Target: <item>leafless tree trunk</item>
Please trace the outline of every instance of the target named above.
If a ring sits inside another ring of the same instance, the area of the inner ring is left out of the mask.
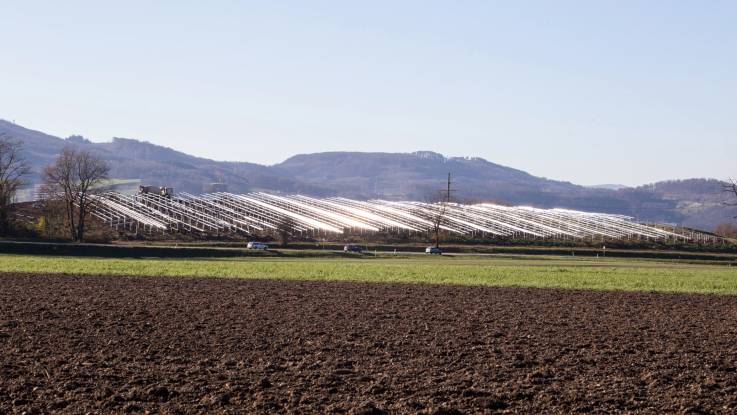
[[[281,219],[277,225],[276,232],[279,239],[280,244],[283,248],[287,246],[290,238],[294,231],[296,224],[294,220],[290,216],[286,216]]]
[[[101,185],[108,179],[109,167],[106,162],[96,155],[86,150],[82,150],[69,146],[64,148],[52,165],[47,166],[44,172],[44,186],[49,198],[62,200],[64,203],[70,236],[75,241],[83,242],[87,216],[94,210],[96,200],[94,195],[102,190]]]
[[[445,198],[441,197],[437,197],[433,204],[440,208],[435,212],[431,219],[432,225],[432,229],[434,240],[435,247],[439,248],[440,239],[440,235],[442,230],[442,226],[445,220],[445,215],[447,208]]]
[[[442,229],[442,225],[446,222],[446,214],[453,190],[451,188],[451,175],[449,172],[448,175],[447,188],[430,195],[426,200],[428,202],[438,207],[431,218],[435,248],[439,248],[440,238]]]
[[[0,236],[5,235],[9,232],[10,224],[10,209],[19,188],[24,184],[23,177],[29,173],[30,169],[21,155],[22,147],[22,143],[9,137],[9,136],[0,134]]]

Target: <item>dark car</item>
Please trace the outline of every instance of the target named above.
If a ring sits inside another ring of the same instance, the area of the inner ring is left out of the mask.
[[[442,255],[442,251],[440,248],[436,247],[427,247],[425,251],[426,254],[433,254]]]
[[[357,245],[345,245],[343,249],[344,251],[345,252],[362,253],[362,250],[363,251],[361,247]]]

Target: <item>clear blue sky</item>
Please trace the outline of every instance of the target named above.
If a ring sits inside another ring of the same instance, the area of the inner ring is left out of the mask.
[[[275,163],[293,154],[334,150],[405,152],[431,150],[454,156],[478,156],[542,176],[585,184],[613,183],[638,184],[670,178],[737,176],[737,1],[427,1],[171,1],[28,1],[0,2],[0,117],[59,136],[79,134],[99,142],[115,136],[138,138],[214,159]]]

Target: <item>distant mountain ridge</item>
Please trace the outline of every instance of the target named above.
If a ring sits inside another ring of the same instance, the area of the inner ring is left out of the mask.
[[[330,183],[346,196],[361,198],[384,197],[421,200],[445,187],[448,172],[452,173],[453,187],[458,193],[459,199],[486,199],[525,200],[520,194],[544,191],[548,193],[576,192],[585,191],[583,187],[564,182],[550,180],[533,176],[523,171],[495,164],[480,158],[453,157],[449,158],[437,153],[426,151],[412,153],[381,153],[331,152],[296,155],[273,167],[309,183]]]
[[[22,127],[0,119],[0,134],[5,134],[23,142],[26,157],[33,169],[31,181],[35,183],[40,180],[40,175],[44,167],[51,163],[64,146],[71,144],[96,151],[111,164],[111,177],[129,179],[141,179],[144,183],[172,186],[179,190],[197,193],[201,192],[206,184],[216,182],[228,183],[232,191],[243,192],[253,189],[281,189],[288,192],[302,192],[310,194],[327,194],[327,190],[317,186],[311,186],[287,176],[268,166],[244,162],[219,162],[186,154],[173,149],[138,140],[117,137],[106,143],[93,143],[79,136],[72,136],[66,140]]]
[[[243,192],[256,190],[324,196],[340,196],[364,199],[374,198],[426,200],[445,186],[448,172],[452,172],[454,199],[460,201],[491,201],[548,208],[555,207],[624,214],[642,221],[683,224],[709,230],[737,215],[737,209],[724,207],[720,181],[712,179],[696,179],[662,182],[634,188],[606,185],[593,188],[534,176],[521,170],[500,165],[478,157],[447,157],[431,151],[419,151],[412,153],[350,152],[330,152],[296,155],[276,165],[268,166],[245,162],[223,162],[194,156],[148,142],[125,138],[114,138],[111,142],[93,143],[78,135],[63,139],[0,120],[0,132],[23,141],[26,156],[34,171],[30,181],[37,183],[44,166],[50,163],[65,145],[72,144],[96,151],[111,164],[111,177],[122,179],[139,179],[146,184],[172,186],[175,190],[196,193],[204,192],[210,183],[226,183],[230,191]]]

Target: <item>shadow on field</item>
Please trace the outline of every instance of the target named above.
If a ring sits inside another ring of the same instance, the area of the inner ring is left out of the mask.
[[[26,242],[0,241],[0,253],[34,255],[69,256],[92,257],[125,258],[219,258],[242,257],[267,257],[302,258],[313,257],[328,258],[333,257],[358,258],[362,255],[335,251],[291,251],[269,250],[265,251],[229,248],[187,247],[135,246],[127,246],[96,244],[55,243],[37,242]]]

